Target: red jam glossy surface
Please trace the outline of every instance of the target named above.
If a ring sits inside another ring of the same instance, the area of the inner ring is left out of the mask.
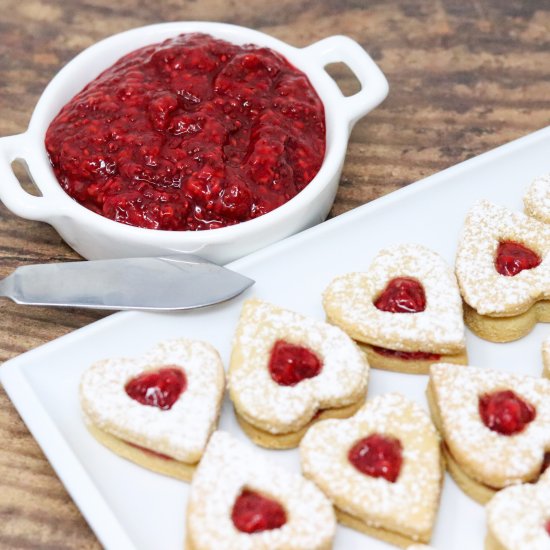
[[[403,277],[392,279],[388,284],[382,293],[376,300],[374,304],[377,309],[384,311],[396,313],[414,313],[424,311],[426,306],[426,299],[424,289],[421,283],[415,279]]]
[[[65,191],[80,204],[101,215],[125,224],[163,230],[205,230],[231,225],[260,216],[285,203],[306,187],[320,169],[325,154],[325,121],[323,105],[306,76],[275,51],[250,45],[239,46],[202,34],[184,34],[162,43],[141,48],[123,57],[89,84],[64,106],[48,128],[45,143],[56,177]]]
[[[549,536],[550,536],[550,520],[548,520],[545,525],[545,529]]]
[[[306,347],[289,343],[279,339],[272,348],[268,367],[271,377],[277,384],[285,386],[293,386],[305,379],[313,378],[321,372],[322,368],[322,363],[316,354]]]
[[[165,367],[157,370],[145,372],[130,380],[125,386],[125,390],[128,396],[144,405],[154,406],[164,410],[170,409],[187,387],[187,382],[186,377],[181,368],[173,367]]]
[[[479,396],[479,413],[484,424],[490,429],[503,435],[509,436],[522,432],[528,423],[533,421],[536,415],[536,410],[533,406],[522,399],[511,390],[505,390]]]
[[[316,420],[320,417],[322,413],[325,409],[320,409],[318,410],[317,410],[311,419],[311,421],[315,421]]]
[[[382,477],[392,483],[396,481],[400,473],[402,462],[402,446],[399,440],[395,438],[378,434],[373,434],[358,441],[350,450],[348,454],[348,460],[354,467],[362,473],[374,477]]]
[[[376,346],[372,346],[373,351],[380,355],[387,357],[400,359],[405,360],[418,361],[422,360],[431,361],[437,361],[441,359],[441,355],[432,353],[419,351],[411,352],[390,349]]]
[[[524,270],[531,269],[538,266],[542,260],[538,254],[521,244],[513,241],[499,242],[495,260],[495,267],[498,273],[505,276],[514,276]]]
[[[285,509],[277,501],[263,496],[251,490],[244,489],[237,498],[233,506],[231,517],[234,525],[239,531],[247,533],[254,533],[262,531],[276,529],[282,527],[287,521]]]

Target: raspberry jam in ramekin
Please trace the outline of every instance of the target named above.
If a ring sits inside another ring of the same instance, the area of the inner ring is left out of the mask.
[[[128,225],[163,230],[204,230],[228,226],[258,217],[285,203],[306,187],[320,169],[325,153],[325,120],[323,104],[306,76],[273,50],[251,45],[239,46],[204,34],[190,33],[139,49],[123,57],[89,84],[61,109],[47,130],[45,143],[55,174],[63,189],[80,204],[103,216]]]

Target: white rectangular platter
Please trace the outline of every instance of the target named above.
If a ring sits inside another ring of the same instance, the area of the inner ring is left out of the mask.
[[[452,263],[465,213],[476,200],[483,197],[516,210],[522,210],[522,195],[533,177],[550,171],[550,127],[432,176],[229,265],[234,269],[255,279],[257,283],[240,298],[218,306],[190,312],[154,314],[137,312],[116,314],[5,363],[0,370],[0,378],[15,406],[103,545],[109,549],[172,550],[183,548],[188,485],[145,470],[114,455],[95,441],[86,429],[79,413],[78,388],[81,373],[93,362],[105,357],[141,355],[160,340],[182,336],[207,340],[217,347],[227,365],[231,342],[242,301],[253,296],[322,319],[321,292],[335,276],[346,272],[365,270],[380,247],[402,242],[418,242],[434,249]],[[438,550],[482,550],[485,533],[484,509],[462,494],[447,475],[432,544]],[[549,328],[539,324],[527,337],[510,344],[492,344],[467,334],[470,364],[541,375],[540,343]],[[428,377],[371,371],[368,397],[397,390],[426,406],[424,392]],[[363,548],[386,550],[393,547],[340,526],[335,541],[335,549],[348,550]],[[298,451],[257,451],[293,471],[299,471]],[[251,445],[236,424],[231,405],[225,400],[220,426]]]

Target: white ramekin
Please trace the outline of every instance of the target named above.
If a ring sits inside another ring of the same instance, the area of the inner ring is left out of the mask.
[[[381,71],[359,44],[345,36],[332,36],[304,48],[296,48],[261,32],[228,24],[205,22],[175,22],[142,27],[109,37],[88,48],[66,65],[51,81],[37,103],[27,131],[23,134],[0,138],[0,200],[13,212],[21,217],[50,223],[71,247],[87,259],[159,255],[182,252],[194,253],[219,263],[225,263],[323,221],[331,208],[336,192],[351,130],[356,121],[378,105],[387,95],[388,83]],[[63,106],[90,81],[125,54],[140,47],[188,32],[202,32],[238,44],[250,43],[268,47],[281,53],[295,66],[306,74],[324,104],[326,121],[326,153],[321,169],[307,187],[286,204],[258,218],[232,226],[204,231],[162,231],[129,226],[110,220],[83,207],[64,192],[57,181],[50,164],[44,144],[45,134],[49,124]],[[354,95],[346,98],[324,68],[328,63],[343,62],[353,71],[363,87]],[[31,195],[22,189],[10,166],[16,158],[25,161],[29,174],[41,193],[40,197]]]

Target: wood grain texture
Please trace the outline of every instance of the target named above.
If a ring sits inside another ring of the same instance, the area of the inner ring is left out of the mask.
[[[117,0],[49,0],[0,0],[0,136],[24,132],[37,98],[58,69],[81,50],[108,35],[145,24],[176,20],[220,20],[256,28],[300,47],[332,34],[346,34],[361,42],[379,64],[390,81],[390,95],[384,104],[356,126],[351,139],[340,188],[331,215],[336,215],[456,163],[550,124],[550,5],[543,0],[261,0],[249,2],[230,0]],[[0,394],[0,548],[96,548],[100,546],[2,390]],[[0,357],[3,361],[105,316],[96,312],[19,307],[3,300],[0,304]],[[52,229],[44,224],[18,219],[0,205],[0,277],[20,265],[77,258]],[[353,80],[337,67],[333,68],[344,90],[353,90]]]

